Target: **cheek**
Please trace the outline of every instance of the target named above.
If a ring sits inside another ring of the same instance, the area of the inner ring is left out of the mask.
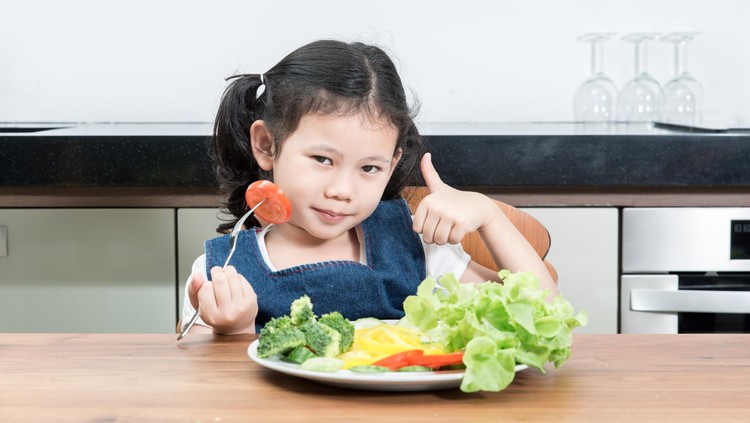
[[[385,188],[385,184],[379,184],[376,186],[369,186],[363,189],[359,194],[359,196],[362,200],[364,208],[374,211],[381,199]]]
[[[274,161],[274,171],[292,178],[297,177],[298,179],[300,175],[305,175],[314,170],[314,160],[300,155],[294,154],[294,152],[290,152],[289,154],[283,154]]]
[[[274,182],[282,186],[281,184],[285,185],[294,184],[295,180],[295,176],[299,174],[295,169],[299,169],[300,165],[283,156],[282,156],[274,160],[272,171],[273,173]]]

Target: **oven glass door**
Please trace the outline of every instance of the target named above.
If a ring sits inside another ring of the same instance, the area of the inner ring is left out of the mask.
[[[750,273],[728,274],[680,273],[679,274],[623,275],[621,279],[620,330],[623,333],[750,333]]]
[[[712,313],[678,312],[678,333],[750,333],[750,313]],[[695,274],[679,274],[679,290],[685,290],[707,292],[735,292],[737,296],[746,296],[750,289],[750,274],[719,274],[715,275]],[[747,307],[750,308],[750,302]]]

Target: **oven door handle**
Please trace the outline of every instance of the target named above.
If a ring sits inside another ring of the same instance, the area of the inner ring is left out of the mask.
[[[687,290],[669,291],[649,289],[632,289],[630,295],[630,306],[633,311],[668,312],[728,313],[750,314],[750,291],[705,291]]]

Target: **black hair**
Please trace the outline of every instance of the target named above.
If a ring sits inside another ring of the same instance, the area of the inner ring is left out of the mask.
[[[224,212],[232,215],[232,220],[219,225],[217,232],[228,232],[248,209],[244,195],[249,184],[260,179],[271,179],[271,175],[260,168],[253,155],[250,140],[250,126],[257,120],[262,119],[273,136],[275,155],[280,152],[283,141],[297,128],[301,118],[310,113],[350,115],[364,112],[377,121],[382,119],[398,130],[397,148],[402,149],[402,155],[383,193],[382,200],[398,198],[406,186],[419,184],[419,162],[427,147],[414,122],[416,107],[408,106],[402,82],[390,57],[378,47],[357,42],[349,43],[331,40],[321,40],[302,46],[285,57],[262,76],[258,74],[235,76],[225,90],[216,117],[211,145],[211,156],[215,163]],[[248,221],[248,227],[259,224],[252,216]],[[260,85],[265,85],[265,91],[259,91]]]

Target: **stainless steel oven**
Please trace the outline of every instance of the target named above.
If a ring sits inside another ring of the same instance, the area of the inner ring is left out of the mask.
[[[620,333],[750,333],[750,208],[624,208],[622,224],[622,269],[620,293]]]

